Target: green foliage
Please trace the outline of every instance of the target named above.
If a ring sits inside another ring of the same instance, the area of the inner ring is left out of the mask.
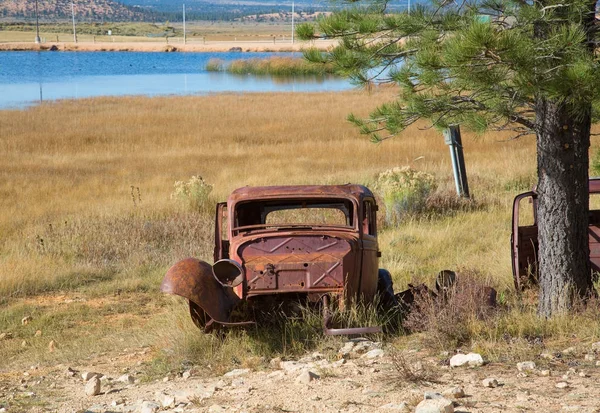
[[[206,71],[225,71],[229,73],[241,75],[246,75],[250,74],[255,75],[284,76],[320,76],[334,73],[333,65],[322,64],[316,65],[299,58],[272,57],[267,59],[239,59],[226,64],[221,59],[210,59],[206,66]]]
[[[386,224],[396,224],[400,222],[405,215],[413,213],[419,212],[425,207],[428,196],[435,190],[436,185],[434,177],[430,174],[421,171],[417,171],[409,167],[397,167],[378,174],[375,181],[375,187],[378,192],[382,194],[386,208]]]
[[[409,13],[391,14],[383,8],[361,6],[359,1],[354,9],[341,11],[320,19],[312,29],[305,25],[297,32],[303,39],[314,37],[314,32],[321,32],[328,37],[341,39],[340,44],[328,53],[305,51],[305,57],[310,61],[334,64],[339,71],[358,84],[395,82],[401,89],[398,101],[378,108],[367,119],[351,118],[359,127],[362,133],[370,135],[377,141],[391,137],[421,118],[428,119],[434,126],[443,128],[451,124],[460,124],[480,133],[490,129],[509,129],[521,134],[536,132],[535,101],[541,98],[566,106],[573,117],[588,113],[590,105],[598,108],[600,99],[600,69],[598,59],[592,51],[599,37],[588,17],[594,14],[592,4],[582,0],[523,3],[506,0],[491,0],[482,2],[465,1],[458,4],[451,2],[418,6]]]
[[[172,198],[181,200],[189,206],[193,210],[201,211],[212,207],[212,203],[209,197],[210,193],[212,192],[213,186],[205,182],[201,176],[193,176],[187,181],[176,181],[174,185],[174,191],[172,195]]]
[[[600,148],[597,148],[590,162],[590,174],[593,176],[600,176]]]

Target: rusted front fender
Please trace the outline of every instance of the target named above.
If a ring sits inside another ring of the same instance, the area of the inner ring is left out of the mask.
[[[213,274],[212,265],[194,258],[188,258],[178,262],[167,271],[160,288],[162,292],[181,296],[189,300],[191,309],[193,303],[202,309],[211,319],[205,321],[205,330],[212,325],[213,321],[222,324],[229,325],[231,312],[236,305],[240,302],[240,298],[235,294],[231,288],[219,283]]]

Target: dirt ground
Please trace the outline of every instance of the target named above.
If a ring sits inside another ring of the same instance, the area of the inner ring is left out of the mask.
[[[169,44],[163,41],[159,42],[81,42],[77,43],[69,42],[52,42],[41,44],[37,44],[30,42],[10,42],[0,43],[0,51],[17,50],[48,50],[54,46],[60,51],[132,51],[161,52],[168,51],[191,52],[223,52],[238,48],[245,52],[277,52],[298,51],[313,46],[323,50],[332,47],[336,41],[332,40],[318,40],[310,42],[291,42],[225,41],[195,42],[184,44],[180,42],[173,42]]]
[[[347,342],[334,359],[327,360],[317,353],[295,360],[282,361],[275,358],[257,370],[244,369],[234,370],[222,376],[211,377],[193,366],[180,374],[171,374],[163,379],[144,381],[142,371],[152,352],[149,348],[130,349],[110,357],[100,357],[80,365],[43,368],[32,366],[28,371],[7,373],[0,376],[0,410],[6,412],[149,412],[316,412],[412,412],[428,393],[440,393],[454,404],[454,412],[600,412],[600,371],[591,355],[582,356],[589,349],[578,349],[568,357],[555,354],[553,359],[540,358],[534,370],[519,371],[514,364],[485,364],[479,367],[449,367],[447,354],[428,356],[414,350],[399,351],[367,341],[355,340]],[[85,394],[84,372],[102,373],[100,394],[92,397]],[[487,378],[496,378],[498,387],[487,387],[481,382]],[[307,370],[317,375],[309,380]],[[465,395],[461,396],[457,388],[461,388]]]

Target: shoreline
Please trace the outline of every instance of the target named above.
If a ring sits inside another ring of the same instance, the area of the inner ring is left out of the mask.
[[[178,42],[169,43],[163,42],[64,42],[51,42],[40,44],[28,42],[10,42],[0,43],[0,51],[90,51],[159,52],[258,52],[298,52],[313,46],[320,50],[328,50],[336,44],[336,40],[317,40],[315,41],[288,43],[277,43],[253,41],[212,41],[205,43],[190,42],[185,44]]]

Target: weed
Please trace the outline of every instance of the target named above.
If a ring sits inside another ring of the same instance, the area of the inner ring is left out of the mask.
[[[428,383],[433,383],[437,382],[436,375],[433,371],[430,366],[419,361],[412,363],[408,361],[406,355],[398,351],[393,351],[389,354],[391,355],[393,370],[389,378],[393,383],[415,383],[419,384]]]
[[[213,190],[213,186],[205,182],[203,178],[199,176],[193,176],[187,181],[176,181],[174,185],[174,191],[171,198],[177,199],[185,203],[194,211],[205,211],[214,208],[214,201],[210,198],[210,194]]]
[[[388,225],[399,224],[407,214],[413,214],[422,211],[429,195],[435,188],[435,180],[432,175],[421,171],[417,171],[409,167],[397,167],[378,174],[375,180],[375,187],[379,192],[383,198],[386,209],[385,212],[385,220]]]
[[[473,272],[462,272],[457,277],[457,281],[444,296],[435,297],[430,294],[423,294],[417,295],[411,311],[404,322],[404,326],[411,331],[426,331],[431,347],[440,349],[447,348],[456,348],[466,344],[470,344],[473,334],[472,324],[480,320],[485,320],[490,318],[496,310],[490,302],[490,289],[483,284],[480,276]]]

